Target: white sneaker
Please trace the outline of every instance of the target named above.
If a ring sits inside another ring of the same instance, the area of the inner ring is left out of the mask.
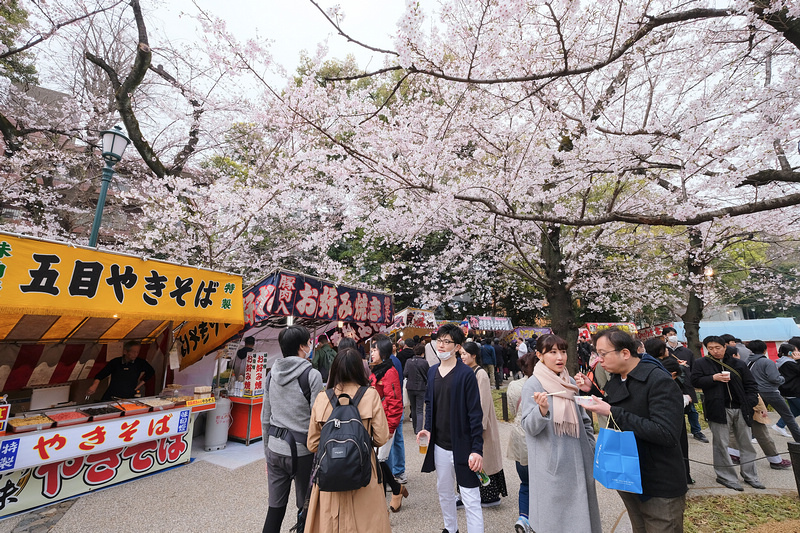
[[[770,427],[782,436],[787,438],[791,438],[792,437],[790,433],[784,428],[779,427],[776,423]]]
[[[528,519],[520,516],[515,525],[515,533],[531,533],[532,531],[530,524]]]

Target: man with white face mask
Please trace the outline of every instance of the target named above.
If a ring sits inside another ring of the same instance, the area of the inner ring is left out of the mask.
[[[691,368],[695,358],[693,352],[679,343],[676,330],[672,327],[667,327],[662,329],[662,334],[666,337],[667,349],[670,356],[678,360],[680,365],[686,367],[685,374],[688,377],[691,373]],[[689,422],[691,431],[695,439],[701,442],[708,443],[709,441],[702,431],[699,421],[699,416],[694,404],[698,401],[696,394],[693,387],[689,387],[692,392],[690,395],[692,401],[690,410],[686,415]]]
[[[425,428],[418,433],[416,440],[425,439],[430,443],[423,463],[422,472],[437,472],[437,490],[444,523],[443,533],[457,533],[456,497],[453,490],[454,484],[458,484],[466,513],[468,533],[482,533],[484,528],[480,494],[480,480],[476,474],[482,471],[483,440],[482,413],[477,380],[472,369],[462,362],[459,354],[465,336],[458,324],[444,324],[439,330],[434,346],[441,362],[429,369],[425,401]]]

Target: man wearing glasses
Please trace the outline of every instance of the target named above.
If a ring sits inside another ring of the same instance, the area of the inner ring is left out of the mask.
[[[435,348],[440,362],[429,369],[425,401],[425,427],[417,435],[417,443],[422,437],[430,442],[423,464],[422,472],[437,472],[437,490],[445,528],[441,533],[457,533],[456,498],[453,489],[455,482],[459,487],[462,501],[466,511],[468,533],[482,533],[484,529],[479,487],[480,483],[477,473],[482,470],[483,439],[482,412],[477,381],[472,370],[461,361],[460,352],[465,335],[456,324],[449,323],[440,327],[435,343]]]
[[[659,361],[647,354],[638,355],[636,341],[627,333],[616,328],[609,328],[598,333],[595,342],[599,363],[611,376],[604,389],[605,401],[596,398],[595,403],[584,406],[586,410],[610,417],[619,429],[633,432],[637,443],[642,485],[642,494],[618,491],[628,512],[633,531],[637,533],[652,531],[682,532],[687,486],[683,456],[680,445],[681,426],[684,422],[682,393],[670,374]],[[592,384],[579,372],[575,377],[577,386],[588,393]]]

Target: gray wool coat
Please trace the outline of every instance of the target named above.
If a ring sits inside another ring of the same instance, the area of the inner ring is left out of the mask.
[[[542,416],[538,406],[532,397],[535,392],[546,392],[535,376],[531,376],[523,386],[520,410],[522,426],[525,432],[529,459],[530,501],[529,518],[532,529],[538,533],[561,533],[565,531],[592,533],[602,533],[602,529],[593,470],[595,438],[591,419],[584,409],[575,405],[579,416],[583,423],[578,438],[563,435],[555,436],[552,415],[552,395],[549,399],[551,411],[546,418]]]

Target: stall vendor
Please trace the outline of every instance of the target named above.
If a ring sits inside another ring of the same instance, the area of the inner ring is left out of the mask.
[[[248,354],[254,351],[255,341],[255,337],[249,336],[244,338],[244,346],[237,351],[236,356],[233,362],[233,368],[232,370],[234,379],[241,377],[244,379],[246,368],[246,359]]]
[[[144,359],[137,358],[142,345],[137,341],[128,341],[123,346],[123,356],[109,361],[106,365],[97,375],[93,383],[86,392],[87,396],[94,395],[101,381],[107,377],[111,377],[110,383],[102,398],[102,402],[115,398],[132,398],[146,382],[154,376],[156,370]]]

